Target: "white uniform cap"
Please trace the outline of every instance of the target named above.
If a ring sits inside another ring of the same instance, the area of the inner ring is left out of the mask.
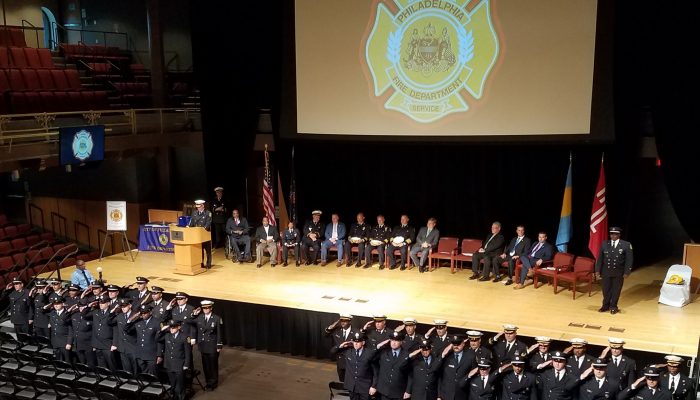
[[[195,200],[194,203],[198,205],[204,204],[205,202],[205,200],[204,200],[198,199],[200,200]]]
[[[200,302],[201,306],[213,306],[214,302],[210,300],[203,300]]]
[[[435,324],[433,325],[447,325],[448,321],[443,319],[434,319],[433,323]]]
[[[417,320],[415,318],[411,317],[407,317],[403,319],[404,326],[405,325],[413,325],[417,324]]]
[[[224,189],[225,188],[219,186],[215,188],[214,191],[223,191]]]
[[[570,343],[575,347],[582,347],[588,343],[587,341],[581,338],[574,338],[570,340]]]
[[[322,215],[322,211],[318,210],[315,210],[310,214],[315,215]]]
[[[518,329],[518,327],[516,325],[512,324],[504,324],[503,326],[504,332],[510,332],[517,331]]]

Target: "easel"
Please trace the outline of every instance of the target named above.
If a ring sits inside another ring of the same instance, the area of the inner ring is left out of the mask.
[[[99,261],[102,261],[103,256],[107,241],[108,238],[113,235],[117,235],[121,237],[121,243],[123,255],[127,256],[126,255],[127,249],[132,262],[134,262],[134,257],[132,252],[130,246],[129,242],[126,236],[126,231],[107,231],[103,243],[100,254]]]

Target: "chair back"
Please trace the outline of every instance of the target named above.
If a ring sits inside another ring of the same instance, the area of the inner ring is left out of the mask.
[[[470,256],[477,252],[481,245],[481,240],[465,238],[466,239],[462,239],[461,246],[461,251],[462,255]]]
[[[669,278],[673,275],[679,275],[683,277],[684,281],[689,282],[692,276],[692,267],[685,265],[676,264],[669,267],[664,282],[668,281]]]
[[[571,268],[574,263],[574,259],[576,257],[572,254],[564,252],[558,252],[554,254],[553,263],[552,267],[556,268],[565,267]]]
[[[573,272],[578,273],[593,273],[595,268],[595,262],[592,258],[580,256],[576,256],[573,267]]]
[[[442,237],[439,239],[437,253],[445,253],[449,254],[458,248],[458,238],[452,237]]]

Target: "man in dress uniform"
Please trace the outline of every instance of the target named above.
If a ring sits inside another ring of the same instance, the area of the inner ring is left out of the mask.
[[[497,257],[493,264],[496,275],[494,282],[500,281],[503,278],[499,272],[499,268],[502,263],[508,262],[508,280],[503,284],[508,285],[513,284],[513,277],[516,261],[522,256],[526,256],[528,250],[531,246],[531,239],[525,236],[525,227],[519,224],[516,228],[516,236],[510,242],[501,255]]]
[[[464,352],[466,337],[465,335],[450,335],[450,344],[442,350],[441,358],[443,359],[442,366],[442,371],[439,386],[439,398],[443,400],[467,400],[468,396],[468,392],[465,387],[460,384],[467,375],[469,371],[477,365],[473,353]]]
[[[622,389],[626,388],[634,382],[637,378],[636,373],[637,368],[635,360],[623,354],[623,347],[625,343],[624,339],[612,337],[608,339],[609,345],[601,354],[599,358],[606,359],[609,352],[611,357],[608,363],[607,376],[619,382]]]
[[[352,224],[348,235],[348,239],[345,243],[344,255],[345,255],[347,262],[347,267],[349,267],[353,264],[352,247],[357,246],[358,259],[357,260],[356,267],[361,267],[362,263],[362,259],[364,256],[364,250],[369,232],[369,227],[365,222],[365,215],[361,212],[356,215],[356,222]]]
[[[71,323],[71,318],[64,308],[64,297],[57,297],[52,301],[53,310],[49,313],[49,317],[51,334],[51,344],[53,348],[55,360],[71,362],[71,352],[74,335]]]
[[[92,335],[93,322],[91,317],[85,317],[91,313],[92,308],[86,298],[79,299],[79,303],[69,307],[67,311],[71,316],[71,323],[73,330],[73,353],[76,355],[78,362],[89,366],[93,368],[97,365],[95,354],[92,343]]]
[[[582,376],[583,381],[580,387],[578,400],[600,400],[615,399],[620,390],[620,385],[618,381],[608,375],[609,366],[604,358],[598,358],[592,363],[592,367],[587,370]],[[593,374],[590,373],[592,368]]]
[[[136,333],[134,329],[130,331],[126,329],[129,322],[133,318],[135,313],[132,309],[132,305],[131,300],[127,298],[122,298],[119,302],[121,313],[115,317],[117,324],[117,328],[115,334],[115,343],[119,352],[122,369],[137,375],[138,371],[136,360]]]
[[[400,225],[395,226],[391,233],[390,241],[387,247],[387,254],[389,265],[389,269],[392,270],[396,268],[395,250],[399,250],[400,254],[400,270],[405,270],[408,259],[408,250],[415,240],[415,229],[411,226],[408,225],[409,221],[409,217],[405,214],[400,217]]]
[[[586,353],[587,347],[587,341],[580,338],[574,338],[570,340],[571,346],[564,350],[563,353],[568,354],[573,350],[573,353],[567,361],[567,369],[575,376],[579,376],[591,365],[595,358]]]
[[[389,341],[389,347],[385,346],[387,341],[381,343],[377,346],[378,354],[378,376],[376,388],[382,400],[403,400],[407,384],[409,361],[409,353],[402,348],[403,337],[405,336],[403,332],[392,332]]]
[[[694,384],[694,380],[685,375],[680,372],[680,364],[684,361],[681,357],[674,355],[667,355],[666,358],[667,372],[663,373],[660,378],[660,386],[668,391],[672,394],[673,400],[691,400],[695,399]]]
[[[419,231],[416,238],[416,243],[411,247],[410,256],[413,264],[419,267],[419,272],[422,273],[426,270],[425,265],[428,259],[429,252],[431,248],[435,248],[437,246],[439,239],[439,230],[435,229],[437,221],[435,218],[430,218],[427,223],[427,227],[422,227]],[[422,253],[419,260],[418,253]]]
[[[10,304],[9,309],[10,319],[14,326],[15,333],[21,333],[30,334],[30,329],[34,318],[33,299],[29,297],[29,292],[24,287],[24,283],[20,278],[16,277],[13,281],[6,286],[6,293],[10,290],[9,297],[8,295]]]
[[[331,217],[331,223],[326,225],[324,235],[325,239],[321,244],[321,266],[325,266],[327,263],[327,259],[329,250],[332,246],[336,246],[337,254],[337,267],[341,266],[343,258],[344,243],[346,238],[346,227],[344,223],[339,221],[339,215],[335,212]]]
[[[230,243],[232,250],[236,255],[239,264],[251,261],[251,250],[250,227],[246,218],[240,216],[238,209],[233,209],[232,216],[226,223],[226,232],[229,236]],[[243,254],[241,254],[240,249],[241,244],[245,245]]]
[[[164,320],[172,320],[186,324],[181,327],[181,331],[188,337],[192,339],[196,338],[193,327],[186,323],[192,318],[193,311],[195,310],[193,306],[187,304],[188,300],[188,295],[184,292],[176,292],[174,299],[175,299],[175,303],[170,303],[166,305],[166,310],[163,316]],[[194,341],[191,345],[195,345]]]
[[[49,322],[48,313],[44,313],[40,311],[48,304],[48,298],[47,291],[48,287],[46,281],[42,279],[35,280],[35,288],[30,291],[31,296],[33,293],[32,305],[34,312],[33,327],[34,331],[34,335],[49,338],[50,333],[49,330]]]
[[[187,341],[186,335],[180,331],[181,327],[181,322],[172,320],[163,327],[158,344],[158,358],[162,360],[164,368],[167,372],[170,384],[171,385],[175,400],[185,400],[185,374],[192,362],[192,351],[191,346]]]
[[[124,328],[123,333],[126,335],[136,335],[136,340],[134,353],[138,371],[156,375],[157,347],[158,335],[160,331],[160,322],[152,317],[152,309],[150,305],[143,305],[139,307],[139,312],[132,315],[129,321]]]
[[[505,241],[503,234],[500,233],[501,227],[501,223],[496,221],[491,224],[491,232],[483,241],[478,251],[473,254],[472,261],[472,276],[468,279],[480,279],[480,281],[486,281],[490,280],[491,264],[495,261],[498,256],[502,254]],[[494,275],[498,275],[498,265],[493,267]],[[480,278],[480,268],[483,260],[483,271]]]
[[[169,303],[163,300],[163,288],[156,286],[151,286],[151,296],[152,302],[148,303],[152,308],[152,316],[161,322],[165,322],[166,318],[166,309]],[[173,306],[175,303],[173,300]]]
[[[550,350],[551,338],[544,336],[537,336],[535,339],[537,343],[537,351],[530,357],[529,364],[529,370],[539,378],[542,373],[552,368],[552,362],[551,364],[552,357]]]
[[[89,314],[91,315],[84,317],[93,321],[92,328],[92,346],[95,351],[95,355],[98,366],[107,368],[114,371],[117,367],[114,350],[117,350],[116,342],[114,336],[114,332],[116,324],[115,315],[110,308],[111,301],[107,295],[102,295],[98,301],[98,308]],[[115,311],[118,306],[114,306]]]
[[[633,397],[637,400],[672,400],[673,397],[668,389],[663,388],[660,384],[660,374],[658,368],[651,366],[644,369],[644,375],[636,380],[636,381],[618,395],[618,399],[623,400],[628,399]]]
[[[116,285],[112,284],[108,284],[106,288],[107,294],[110,301],[110,307],[113,307],[118,304],[118,302],[120,291],[120,287]]]
[[[524,343],[517,339],[517,331],[518,327],[512,324],[506,324],[502,326],[504,331],[492,339],[494,357],[495,361],[494,365],[501,367],[500,366],[508,361],[512,360],[515,355],[519,356],[524,360],[528,352],[527,347]],[[498,339],[502,334],[505,339]]]
[[[132,305],[137,307],[143,304],[149,303],[151,299],[149,295],[150,295],[147,285],[150,281],[146,277],[138,276],[135,283],[136,284],[136,288],[128,291],[124,297],[130,299],[132,303]],[[127,288],[131,288],[134,284],[127,286]]]
[[[277,228],[269,224],[269,220],[266,216],[262,218],[262,225],[256,229],[255,237],[254,238],[256,242],[256,264],[257,268],[261,268],[263,263],[263,254],[266,249],[270,255],[270,261],[271,267],[276,267],[278,250],[277,246],[280,238]]]
[[[373,367],[376,349],[371,347],[365,348],[365,336],[360,332],[354,332],[351,342],[346,342],[341,345],[342,348],[353,347],[344,352],[346,360],[346,373],[344,381],[344,388],[349,391],[351,400],[368,400],[376,394],[377,376],[374,372],[374,367]]]
[[[212,232],[212,241],[214,248],[219,248],[223,246],[226,237],[225,233],[225,229],[227,221],[228,211],[226,202],[223,197],[224,188],[219,186],[214,189],[215,193],[215,196],[211,203],[212,223],[213,227]]]
[[[618,227],[610,227],[609,232],[610,240],[603,243],[596,260],[595,269],[597,279],[602,279],[603,297],[603,302],[599,312],[605,312],[609,311],[613,314],[619,313],[618,302],[625,277],[630,276],[633,259],[632,245],[628,242],[620,239],[621,229]]]
[[[88,289],[87,289],[81,294],[81,298],[87,298],[90,303],[97,301],[99,297],[103,294],[104,288],[104,282],[98,280],[91,283]],[[54,288],[57,296],[62,296],[62,293]]]
[[[417,349],[420,343],[425,338],[421,335],[417,334],[416,330],[417,326],[417,320],[412,317],[406,317],[403,321],[403,330],[405,330],[405,336],[403,340],[402,347],[409,353],[410,353]],[[401,331],[400,327],[396,327],[395,331]]]
[[[186,320],[187,324],[191,324],[197,329],[193,329],[192,344],[198,343],[198,348],[202,358],[202,362],[206,383],[206,390],[213,390],[217,388],[218,384],[218,364],[219,354],[223,346],[221,327],[223,323],[222,319],[217,315],[212,312],[214,302],[210,300],[201,300],[201,308],[193,310],[193,318]]]
[[[492,351],[482,345],[482,341],[483,333],[479,331],[473,330],[468,330],[467,333],[468,343],[469,345],[466,350],[468,352],[473,353],[476,360],[480,360],[484,359],[490,362],[492,361],[493,357]]]
[[[290,250],[293,250],[297,268],[301,263],[300,249],[301,235],[298,229],[294,228],[294,222],[290,221],[287,228],[281,235],[282,246],[283,266],[288,266],[288,255]]]
[[[365,247],[365,257],[366,263],[365,268],[371,267],[372,263],[372,250],[376,249],[378,253],[379,269],[384,269],[384,263],[385,249],[391,235],[391,229],[383,223],[385,223],[384,215],[377,215],[377,224],[370,229],[368,237],[368,243]]]
[[[212,213],[205,209],[205,200],[195,200],[196,209],[192,214],[188,227],[202,227],[209,231],[211,230],[212,217]],[[211,268],[212,241],[202,242],[202,267],[207,269]],[[204,262],[204,253],[206,253],[206,265]]]
[[[572,400],[578,392],[578,387],[581,382],[580,378],[581,374],[575,374],[567,371],[566,365],[567,355],[558,351],[552,354],[551,362],[552,368],[541,373],[538,383],[538,390],[540,394],[540,400]]]
[[[418,349],[413,351],[409,356],[412,360],[411,367],[411,372],[408,378],[406,393],[410,395],[410,399],[415,400],[436,400],[438,396],[438,389],[439,371],[441,370],[442,360],[439,356],[432,355],[432,348],[429,340],[424,339],[419,342]]]
[[[449,338],[447,328],[448,321],[444,319],[435,319],[433,322],[434,326],[429,329],[425,335],[425,339],[429,340],[433,351],[435,356],[440,356],[445,347],[449,346]]]
[[[482,358],[477,360],[477,368],[472,370],[465,376],[460,384],[465,391],[468,391],[468,398],[471,400],[496,400],[498,393],[498,382],[502,376],[502,368],[492,372],[491,368],[492,364],[490,360]]]
[[[505,374],[502,379],[501,385],[502,389],[500,399],[503,400],[537,400],[538,398],[535,375],[525,371],[525,366],[526,362],[524,358],[516,354],[510,361],[512,367],[512,371]]]
[[[319,220],[322,213],[319,209],[312,212],[312,220],[305,223],[302,232],[303,237],[301,246],[301,250],[306,260],[306,265],[314,264],[315,265],[318,263],[317,258],[319,254],[325,228],[324,224]]]
[[[76,285],[71,284],[68,288],[67,293],[67,297],[65,297],[65,307],[70,307],[76,304],[78,304],[81,299],[80,294],[80,288]]]
[[[340,345],[352,339],[353,330],[351,324],[353,316],[346,313],[341,313],[339,319],[325,329],[325,335],[331,337],[333,341],[333,345],[330,350],[331,358],[336,360],[336,367],[339,381],[342,382],[345,377],[345,356],[342,351]]]
[[[386,328],[386,321],[387,317],[383,314],[374,314],[372,320],[368,321],[360,331],[364,335],[366,335],[367,347],[375,349],[378,344],[390,338],[392,330]]]

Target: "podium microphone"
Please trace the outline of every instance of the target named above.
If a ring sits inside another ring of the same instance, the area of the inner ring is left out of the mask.
[[[99,280],[102,281],[102,272],[103,270],[101,266],[99,266],[96,268],[96,272],[97,271],[99,276]]]

